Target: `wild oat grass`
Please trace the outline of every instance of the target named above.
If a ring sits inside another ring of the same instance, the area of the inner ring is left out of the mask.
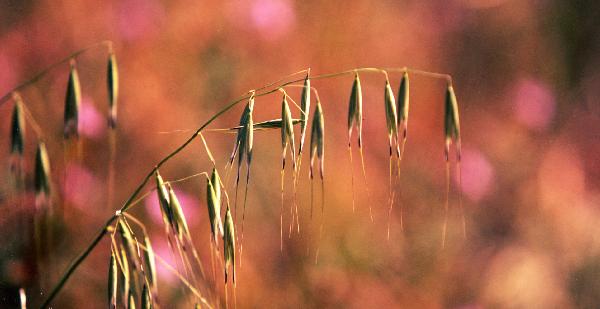
[[[293,203],[290,207],[290,234],[295,220],[299,234],[300,226],[296,189],[300,177],[301,161],[312,105],[313,111],[310,132],[310,164],[308,176],[311,183],[311,219],[313,211],[313,184],[317,161],[321,186],[321,221],[319,229],[319,240],[323,231],[324,221],[325,194],[324,189],[325,125],[323,108],[313,81],[352,75],[347,121],[349,158],[352,164],[352,134],[356,135],[367,193],[368,187],[363,152],[363,96],[359,74],[377,73],[386,75],[383,100],[387,136],[389,141],[390,171],[389,187],[390,214],[400,175],[400,165],[407,136],[409,109],[409,74],[448,80],[444,109],[445,160],[449,163],[449,148],[452,143],[456,144],[458,162],[460,159],[460,133],[459,110],[451,80],[448,75],[404,68],[389,69],[371,68],[358,68],[331,74],[311,75],[309,69],[290,74],[280,80],[252,90],[213,115],[184,142],[155,165],[114,215],[110,217],[94,239],[67,269],[41,306],[48,307],[73,273],[107,234],[111,239],[111,252],[108,258],[107,301],[110,309],[118,306],[150,308],[158,304],[156,260],[166,265],[189,292],[188,296],[197,307],[221,307],[219,292],[223,286],[226,307],[231,305],[227,299],[229,281],[235,307],[236,262],[241,267],[244,218],[249,185],[255,132],[280,128],[281,134],[281,245],[283,251],[284,170],[289,149],[293,174]],[[69,62],[69,73],[65,97],[63,134],[65,140],[77,137],[81,96],[81,88],[75,58],[87,50],[101,46],[108,50],[108,61],[106,74],[108,107],[107,118],[110,129],[116,129],[119,88],[119,76],[116,57],[111,42],[102,42],[72,54],[0,98],[0,103],[14,100],[10,137],[10,150],[12,155],[24,157],[25,129],[28,120],[33,128],[38,127],[33,117],[25,117],[27,109],[19,91],[35,82],[49,71]],[[212,275],[205,273],[202,261],[193,240],[186,216],[173,188],[174,183],[191,179],[197,176],[206,177],[206,198],[210,230]],[[154,252],[151,240],[143,223],[128,211],[152,191],[156,191],[165,232],[171,252],[178,262],[174,267]],[[194,141],[200,135],[205,149],[213,165],[211,171],[198,173],[182,179],[169,181],[160,174],[159,169]],[[49,158],[40,130],[35,129],[38,140],[34,169],[34,190],[38,197],[50,202],[52,194],[52,178]],[[236,133],[233,150],[224,167],[225,182],[221,180],[217,164],[201,131],[228,132]],[[276,93],[282,94],[280,118],[255,122],[253,114],[256,99]],[[238,125],[222,129],[208,127],[213,121],[243,102],[247,102],[240,116]],[[246,177],[241,226],[237,221],[237,195],[243,161],[246,162]],[[234,187],[235,193],[234,208],[230,208],[228,190],[229,176],[237,156],[238,161]],[[394,73],[402,73],[396,99],[388,76]],[[302,87],[299,106],[285,89],[293,86]],[[148,193],[142,193],[153,177],[155,183]],[[447,221],[442,228],[442,247],[445,243]],[[224,251],[219,252],[218,241],[222,237]],[[354,209],[354,176],[352,171],[353,211]],[[394,153],[398,171],[393,175]],[[214,270],[222,266],[223,278]],[[299,125],[299,135],[295,135],[295,125]],[[318,246],[314,257],[316,261],[319,253]],[[116,145],[114,133],[111,145]],[[237,238],[238,227],[242,230]],[[296,77],[300,74],[306,74],[301,78]],[[447,212],[448,196],[445,206]]]

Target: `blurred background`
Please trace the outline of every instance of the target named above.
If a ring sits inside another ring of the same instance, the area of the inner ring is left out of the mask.
[[[27,219],[33,211],[33,158],[37,141],[34,132],[28,127],[25,160],[27,191],[16,193],[9,171],[9,136],[12,101],[0,105],[0,150],[4,167],[0,171],[0,307],[17,307],[19,287],[25,287],[30,305],[37,307],[62,273],[156,163],[216,112],[246,92],[308,67],[313,75],[364,67],[407,67],[452,74],[460,108],[463,140],[462,186],[452,168],[448,235],[445,249],[441,249],[441,229],[444,219],[445,185],[443,122],[445,82],[411,74],[411,104],[408,140],[392,216],[388,241],[388,151],[383,104],[383,75],[361,73],[364,98],[364,148],[367,181],[365,185],[355,145],[352,167],[348,156],[346,118],[352,75],[313,81],[323,104],[326,128],[324,217],[320,211],[321,189],[315,183],[315,216],[310,220],[310,185],[305,154],[296,194],[302,233],[284,234],[283,251],[279,249],[280,173],[280,131],[256,132],[245,225],[243,265],[237,268],[237,307],[566,308],[597,308],[600,304],[600,72],[600,3],[592,0],[562,1],[467,0],[441,1],[307,1],[275,0],[203,1],[132,0],[112,1],[0,0],[0,92],[1,96],[48,66],[75,51],[103,40],[113,40],[120,71],[120,92],[116,149],[114,202],[108,206],[109,133],[107,127],[106,48],[94,47],[76,58],[83,91],[80,129],[83,154],[80,160],[67,159],[62,139],[63,107],[69,64],[57,67],[20,94],[40,126],[49,151],[55,190],[54,203],[64,208],[64,216],[47,262],[40,269],[27,254]],[[53,303],[58,308],[105,308],[110,243],[105,238],[79,268]],[[196,177],[175,185],[204,265],[210,265],[209,229],[204,178]],[[160,170],[166,180],[174,180],[213,168],[199,139]],[[147,224],[157,254],[172,262],[154,193],[132,208],[131,213]],[[159,265],[159,300],[163,307],[191,307],[192,300],[177,278]],[[206,138],[222,175],[236,136],[207,131]],[[280,93],[256,99],[254,121],[280,118]],[[227,128],[238,124],[242,103],[215,121],[209,128]],[[288,208],[293,199],[291,170],[286,171],[284,232],[289,224]],[[466,212],[467,238],[460,236],[459,194]],[[397,92],[400,75],[390,74],[392,89]],[[318,226],[322,217],[325,221],[322,239],[318,242]],[[299,103],[300,90],[291,88],[288,93]],[[234,196],[233,176],[227,184],[230,196]],[[402,207],[404,230],[399,227]],[[320,251],[317,265],[314,256],[318,246]]]

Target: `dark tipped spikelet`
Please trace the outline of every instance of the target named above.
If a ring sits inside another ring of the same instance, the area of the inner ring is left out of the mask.
[[[455,94],[452,85],[448,85],[446,92],[445,105],[445,154],[446,160],[448,160],[449,154],[449,147],[452,142],[456,143],[457,149],[458,158],[460,161],[460,127],[459,114],[457,102]]]
[[[180,202],[176,196],[174,191],[170,185],[167,185],[169,194],[170,206],[173,216],[173,221],[172,223],[173,229],[176,233],[180,241],[183,242],[185,238],[190,239],[190,234],[186,219],[181,206]]]
[[[225,275],[225,283],[227,283],[229,274],[228,269],[230,265],[232,268],[232,280],[235,285],[235,236],[234,225],[230,210],[231,209],[227,208],[226,212],[223,241],[224,245]]]
[[[41,195],[43,194],[47,196],[51,195],[51,186],[50,165],[46,148],[44,143],[40,142],[37,149],[35,159],[35,185],[36,195]]]
[[[11,153],[16,155],[22,156],[24,151],[24,144],[25,126],[23,114],[23,110],[21,98],[17,96],[14,106],[13,110],[11,126]]]
[[[362,93],[360,79],[358,73],[355,73],[355,76],[353,84],[349,101],[348,124],[348,135],[349,145],[351,139],[353,127],[356,126],[357,128],[358,140],[358,144],[359,148],[362,147]]]
[[[161,208],[161,212],[164,224],[167,229],[172,225],[173,219],[173,213],[170,205],[169,194],[164,183],[163,179],[157,169],[155,174],[157,190],[159,202]]]
[[[207,204],[209,215],[211,230],[215,244],[216,244],[219,236],[223,235],[223,228],[220,213],[221,195],[219,175],[214,168],[210,179],[207,179]]]
[[[321,105],[319,101],[317,101],[317,104],[313,118],[312,124],[311,139],[310,164],[310,178],[313,179],[313,168],[315,157],[319,159],[320,164],[319,169],[321,178],[323,178],[324,154],[324,118]]]
[[[285,167],[285,156],[287,149],[288,145],[290,145],[291,149],[292,162],[296,163],[295,162],[295,144],[294,137],[293,124],[292,120],[291,113],[287,100],[287,96],[284,92],[282,103],[281,115],[282,123],[281,133],[282,149],[282,166]]]
[[[310,97],[311,89],[309,76],[307,73],[304,83],[301,96],[301,109],[302,111],[300,117],[301,122],[300,123],[300,133],[301,131],[299,149],[298,153],[301,154],[303,150],[304,143],[307,124],[310,108]]]
[[[144,241],[144,245],[146,249],[144,250],[145,270],[148,275],[148,280],[150,284],[152,290],[156,292],[157,288],[157,277],[155,257],[153,249],[149,237],[145,234]]]
[[[117,61],[114,53],[110,52],[107,67],[107,82],[109,105],[108,124],[110,128],[115,128],[117,121],[117,108],[119,88],[119,77],[118,72]]]
[[[403,138],[406,138],[407,132],[408,119],[409,109],[409,77],[407,72],[404,72],[399,86],[397,104],[398,122],[399,126],[402,130]]]
[[[81,92],[79,79],[76,67],[72,62],[67,88],[65,101],[64,118],[64,131],[63,131],[65,139],[78,136],[78,127],[79,111],[81,100]]]
[[[114,252],[111,251],[111,256],[109,265],[108,282],[108,296],[109,308],[113,309],[116,308],[117,298],[117,287],[118,269],[116,260]]]
[[[146,283],[143,286],[141,298],[141,308],[144,309],[151,309],[152,307],[152,301],[150,292]]]
[[[392,149],[394,141],[395,141],[397,145],[398,129],[396,104],[392,90],[389,81],[386,79],[385,89],[384,94],[384,98],[386,121],[389,141],[390,151],[390,157],[392,154]]]

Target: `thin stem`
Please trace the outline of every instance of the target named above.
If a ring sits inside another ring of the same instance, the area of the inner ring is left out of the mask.
[[[59,61],[52,64],[40,72],[32,78],[22,83],[11,90],[7,94],[0,98],[0,106],[4,103],[12,98],[12,93],[19,91],[38,81],[48,73],[59,66],[65,63],[70,61],[74,58],[87,51],[100,46],[106,46],[110,52],[112,49],[113,42],[108,40],[98,42],[72,53]]]
[[[73,273],[77,268],[87,257],[96,246],[102,239],[107,232],[107,228],[117,217],[117,215],[113,215],[113,216],[109,218],[105,224],[101,229],[96,236],[88,246],[70,265],[65,273],[59,281],[54,287],[47,298],[39,308],[45,308],[49,307],[50,303],[62,288]]]

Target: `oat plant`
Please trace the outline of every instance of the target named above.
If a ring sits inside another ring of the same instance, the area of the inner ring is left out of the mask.
[[[11,120],[9,164],[15,190],[22,193],[29,190],[24,181],[26,170],[22,161],[34,161],[34,190],[36,198],[36,253],[41,256],[52,250],[47,239],[41,237],[53,237],[52,232],[46,231],[49,218],[61,215],[52,211],[55,205],[67,207],[55,193],[50,162],[57,159],[48,155],[44,133],[29,110],[27,99],[21,91],[37,82],[51,70],[63,69],[67,80],[64,104],[64,121],[63,132],[65,160],[78,160],[81,154],[78,127],[81,90],[77,57],[90,49],[103,48],[107,53],[106,81],[108,101],[106,105],[107,125],[110,129],[109,140],[108,207],[115,210],[88,245],[67,268],[41,304],[42,308],[49,307],[75,271],[104,238],[110,238],[110,254],[107,258],[107,303],[110,308],[151,308],[158,305],[169,306],[160,302],[156,263],[160,263],[175,275],[188,292],[185,297],[197,307],[236,307],[235,286],[239,276],[235,271],[241,264],[245,212],[249,190],[255,133],[271,130],[281,130],[281,177],[280,246],[283,251],[284,179],[286,165],[291,167],[293,196],[289,211],[289,235],[294,229],[300,234],[301,222],[299,215],[296,188],[301,179],[301,164],[307,135],[310,131],[308,180],[310,184],[310,223],[313,219],[314,197],[314,181],[320,181],[320,220],[315,262],[319,255],[319,243],[325,226],[325,131],[326,107],[320,99],[314,81],[352,76],[347,118],[349,160],[352,166],[352,140],[356,138],[366,190],[369,195],[364,156],[363,123],[370,115],[364,115],[363,104],[381,104],[374,102],[363,102],[361,75],[375,74],[384,76],[382,106],[385,116],[386,132],[389,143],[388,217],[392,215],[392,208],[400,187],[400,169],[408,134],[409,99],[409,76],[415,75],[444,80],[446,84],[444,127],[446,172],[445,218],[441,230],[441,246],[445,247],[449,202],[450,147],[455,144],[457,171],[460,179],[460,152],[461,142],[458,104],[450,76],[408,68],[359,68],[328,74],[312,74],[310,69],[302,70],[250,91],[226,105],[197,128],[184,142],[155,164],[119,208],[114,208],[114,162],[117,133],[117,117],[119,89],[119,78],[116,54],[110,41],[104,41],[73,53],[12,90],[0,99],[0,104],[13,102],[13,112]],[[210,227],[210,268],[206,268],[193,239],[182,205],[173,188],[174,183],[191,180],[201,176],[206,186],[207,223]],[[175,262],[172,266],[153,250],[152,240],[144,223],[130,211],[153,193],[157,192],[164,233]],[[177,179],[160,172],[162,167],[172,160],[200,136],[206,154],[212,163],[205,171]],[[231,153],[221,170],[202,132],[233,133],[235,137]],[[255,120],[253,111],[260,105],[263,97],[280,95],[281,113],[271,119]],[[216,119],[245,103],[237,124],[227,128],[209,127]],[[240,221],[238,217],[238,193],[243,165],[245,169],[244,195]],[[26,158],[26,139],[33,139],[38,146],[34,158]],[[400,83],[395,94],[389,76],[399,75]],[[355,182],[352,168],[352,212],[355,208]],[[287,91],[294,87],[301,88],[300,98],[295,98]],[[467,235],[461,200],[459,196],[463,235]],[[33,129],[34,137],[25,135],[27,126]],[[400,229],[404,230],[402,212],[400,206]],[[229,198],[228,190],[234,190],[233,201]],[[25,291],[20,297],[25,307]],[[228,183],[234,172],[234,184]],[[369,205],[369,216],[373,220],[372,211]],[[391,223],[388,218],[388,238]]]

